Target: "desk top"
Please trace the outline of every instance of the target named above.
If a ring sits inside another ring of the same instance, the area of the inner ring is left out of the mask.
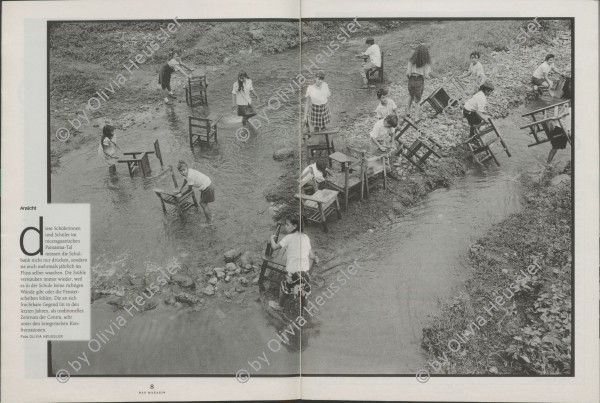
[[[329,158],[337,162],[342,163],[353,163],[358,162],[358,160],[352,157],[348,156],[341,152],[337,151],[328,156],[330,157]]]
[[[339,133],[340,129],[339,127],[335,127],[333,128],[327,128],[323,130],[315,131],[308,131],[303,134],[312,135],[324,135],[335,134]]]

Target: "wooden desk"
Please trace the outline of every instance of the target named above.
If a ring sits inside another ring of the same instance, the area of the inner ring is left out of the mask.
[[[341,128],[337,127],[333,128],[327,128],[323,130],[316,131],[310,132],[305,132],[304,135],[306,136],[320,138],[318,137],[324,138],[325,142],[320,141],[316,144],[309,144],[309,140],[307,138],[307,158],[313,158],[312,151],[325,150],[328,156],[335,152],[334,144],[333,143],[333,139],[330,140],[329,135],[333,136],[339,133],[340,129]],[[331,160],[330,165],[331,167]]]

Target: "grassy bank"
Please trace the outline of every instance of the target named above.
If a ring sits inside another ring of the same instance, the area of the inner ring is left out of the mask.
[[[570,168],[566,168],[561,178],[564,182],[550,185],[549,179],[557,172],[548,171],[542,181],[526,196],[527,204],[525,210],[508,218],[493,228],[470,249],[469,260],[473,276],[457,296],[443,305],[441,314],[423,331],[423,347],[428,353],[429,370],[433,373],[466,374],[525,374],[540,375],[559,374],[566,375],[571,373],[571,312],[572,268],[571,245],[572,205],[570,175]]]

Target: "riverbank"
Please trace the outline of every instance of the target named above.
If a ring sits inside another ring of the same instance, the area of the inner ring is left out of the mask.
[[[527,206],[522,212],[513,215],[492,228],[487,235],[471,246],[468,260],[473,276],[453,299],[443,303],[441,313],[424,329],[422,346],[428,354],[428,372],[447,374],[567,375],[572,373],[571,363],[572,311],[572,213],[571,170],[569,162],[563,169],[551,168],[546,171],[540,181],[531,184],[531,190],[526,196]]]

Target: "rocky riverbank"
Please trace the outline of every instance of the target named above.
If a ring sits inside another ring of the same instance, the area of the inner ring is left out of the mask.
[[[571,168],[569,163],[563,169],[552,168],[547,170],[539,181],[532,184],[532,190],[526,195],[527,205],[524,211],[514,215],[497,225],[471,247],[468,259],[473,276],[453,299],[443,303],[441,314],[432,320],[430,325],[423,329],[423,346],[428,356],[427,369],[432,373],[459,374],[572,375],[571,361],[572,313],[572,215]]]

